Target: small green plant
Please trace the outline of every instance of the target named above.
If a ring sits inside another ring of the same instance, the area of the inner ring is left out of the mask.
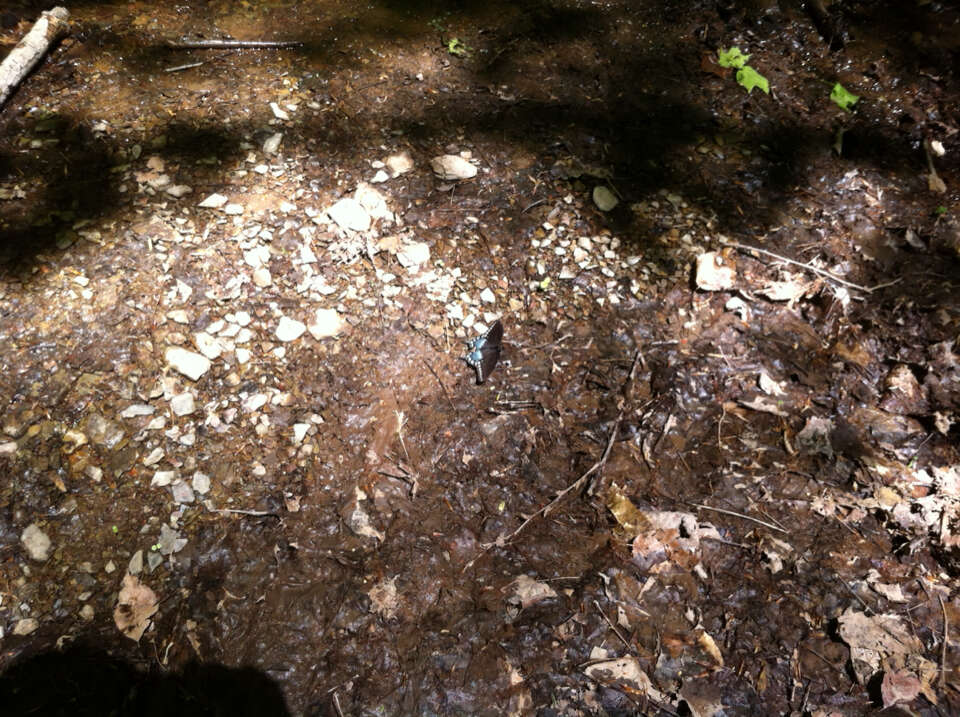
[[[840,83],[836,83],[833,87],[830,95],[830,99],[841,108],[849,112],[854,104],[859,100],[859,96],[853,94],[844,88]]]
[[[111,529],[114,534],[118,534],[119,533],[119,529],[117,525],[113,525],[111,528]]]
[[[769,94],[769,82],[762,74],[747,64],[750,55],[745,54],[737,46],[725,50],[721,49],[718,54],[718,64],[723,67],[736,68],[736,81],[750,93],[755,88],[761,89],[764,93]]]
[[[943,216],[947,214],[948,210],[946,206],[942,205],[940,205],[935,209],[935,213],[939,216]]]
[[[458,57],[467,57],[470,55],[471,49],[458,38],[453,36],[447,43],[447,48],[449,53]]]

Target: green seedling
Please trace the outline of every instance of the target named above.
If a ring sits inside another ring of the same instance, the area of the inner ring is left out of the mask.
[[[753,68],[746,64],[751,55],[744,54],[738,47],[732,47],[728,49],[721,49],[718,54],[718,64],[723,67],[736,68],[736,81],[750,93],[754,88],[758,88],[769,95],[769,82],[765,77]]]
[[[945,206],[941,205],[935,209],[935,213],[939,216],[943,216],[947,214],[948,210],[949,209]]]
[[[832,89],[830,99],[841,108],[849,112],[854,104],[859,100],[859,96],[853,94],[844,88],[840,83],[836,83]]]
[[[470,55],[471,49],[458,38],[454,37],[447,42],[447,49],[450,54],[460,57],[467,57]]]
[[[111,529],[114,534],[118,534],[119,533],[119,529],[117,525],[113,525],[111,528]]]

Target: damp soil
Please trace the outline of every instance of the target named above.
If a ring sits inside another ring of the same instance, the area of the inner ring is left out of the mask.
[[[883,707],[930,715],[960,712],[957,577],[960,572],[958,448],[960,281],[957,56],[960,14],[949,2],[655,2],[224,2],[72,2],[71,30],[2,109],[0,147],[0,692],[13,714],[568,715],[866,714]],[[325,213],[403,152],[414,168],[375,185],[390,212],[360,232],[342,228]],[[848,617],[889,617],[909,630],[910,650],[853,648]],[[117,609],[125,574],[151,590],[156,602],[137,641],[119,631]],[[499,317],[505,330],[499,363],[481,385],[462,358],[468,342]],[[171,346],[195,351],[211,336],[221,351],[195,381],[169,365]],[[736,45],[771,85],[748,93],[716,57]],[[282,49],[170,49],[168,39],[296,40]],[[41,9],[15,0],[2,17],[1,46],[9,51]],[[317,309],[336,311],[338,330],[278,337],[281,320],[313,324]],[[437,178],[429,160],[447,153],[479,169],[462,181]],[[21,537],[31,524],[52,542],[39,560]],[[836,82],[861,98],[849,111],[829,100]],[[599,186],[619,200],[608,212],[593,201]],[[225,208],[197,206],[213,193],[229,200]],[[408,248],[426,246],[429,260],[410,263]],[[703,261],[720,270],[716,285],[702,277]]]

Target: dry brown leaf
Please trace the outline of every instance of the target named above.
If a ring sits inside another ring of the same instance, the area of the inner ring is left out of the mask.
[[[126,573],[123,580],[114,614],[114,621],[119,630],[127,637],[138,642],[150,624],[150,619],[158,610],[158,600],[155,593],[135,576]]]

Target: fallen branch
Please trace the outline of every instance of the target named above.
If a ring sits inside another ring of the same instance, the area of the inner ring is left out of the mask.
[[[788,535],[788,531],[771,523],[766,522],[741,513],[697,503],[690,503],[690,505],[697,508],[716,512],[736,517],[753,522]]]
[[[571,492],[579,490],[590,476],[601,473],[610,455],[613,445],[616,440],[626,407],[627,400],[640,358],[640,354],[638,350],[634,357],[629,374],[622,391],[622,396],[619,402],[619,411],[610,433],[605,449],[600,459],[575,481],[566,487],[553,499],[525,519],[519,527],[507,535],[501,535],[492,543],[486,544],[481,552],[466,564],[462,572],[470,568],[477,560],[488,552],[494,547],[502,547],[506,545],[521,532],[536,518],[540,516],[546,517],[557,504]]]
[[[70,13],[65,7],[57,7],[51,10],[43,12],[30,30],[6,57],[0,67],[0,108],[4,104],[14,90],[39,62],[53,43],[69,31],[68,17]]]
[[[900,278],[871,287],[862,286],[848,281],[830,272],[806,262],[802,262],[750,245],[746,245],[720,238],[720,243],[746,252],[757,252],[787,263],[804,268],[829,280],[849,288],[868,293],[890,286],[899,282]]]
[[[194,41],[167,41],[167,46],[173,49],[250,49],[273,48],[283,48],[299,46],[304,43],[297,41],[273,41],[219,40],[198,40]]]

